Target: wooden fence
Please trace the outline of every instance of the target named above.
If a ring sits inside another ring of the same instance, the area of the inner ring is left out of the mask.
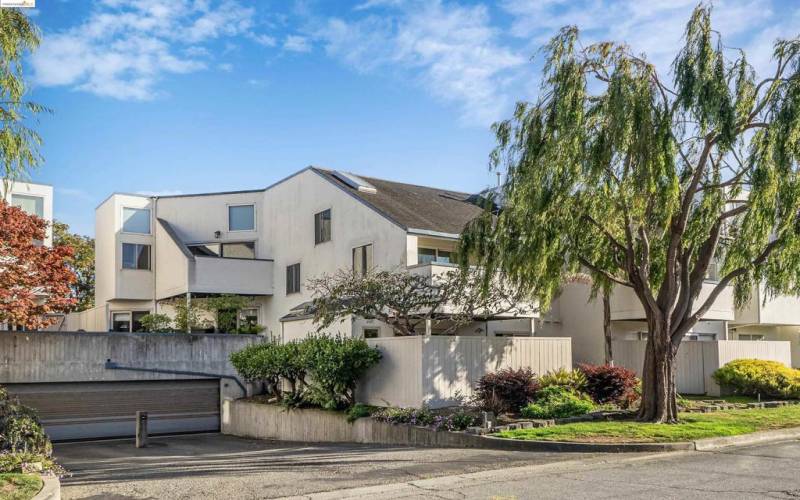
[[[471,396],[474,385],[483,374],[506,368],[528,367],[536,373],[541,374],[561,368],[571,369],[571,338],[519,337],[457,337],[416,336],[369,339],[370,345],[377,346],[384,356],[381,362],[367,373],[360,384],[358,392],[358,400],[367,404],[418,407],[423,404],[434,408],[454,405],[462,398]]]
[[[676,384],[679,392],[687,394],[706,394],[716,396],[720,395],[720,389],[711,376],[717,369],[736,359],[760,359],[777,361],[791,367],[791,349],[789,341],[749,341],[732,340],[728,341],[683,341],[678,349],[676,368]],[[614,341],[612,345],[615,363],[633,370],[638,373],[642,371],[646,341]]]

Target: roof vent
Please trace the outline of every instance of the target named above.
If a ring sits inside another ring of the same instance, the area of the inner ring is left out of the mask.
[[[350,187],[359,191],[362,192],[373,194],[377,193],[377,189],[372,185],[363,179],[351,173],[339,171],[333,171],[333,175],[338,179]]]

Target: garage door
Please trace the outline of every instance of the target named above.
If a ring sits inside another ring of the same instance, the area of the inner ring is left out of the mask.
[[[37,410],[46,431],[52,440],[58,440],[134,436],[136,411],[147,411],[149,419],[148,427],[151,434],[184,432],[218,431],[220,406],[219,397],[219,379],[200,380],[70,383],[10,384],[6,387],[25,404]]]

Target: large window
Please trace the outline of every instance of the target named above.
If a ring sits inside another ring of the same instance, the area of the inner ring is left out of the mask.
[[[352,251],[352,263],[353,271],[356,276],[364,276],[373,268],[373,245],[371,244],[355,247]]]
[[[366,327],[362,329],[363,334],[363,338],[365,339],[378,338],[380,333],[380,329],[376,327]]]
[[[255,230],[255,206],[251,204],[249,205],[233,205],[228,207],[228,211],[229,231],[251,231]]]
[[[123,223],[122,230],[127,233],[150,234],[150,209],[132,208],[123,207]]]
[[[12,194],[11,203],[12,205],[21,209],[30,215],[34,215],[43,218],[44,216],[44,200],[42,197],[25,195]]]
[[[314,215],[315,227],[315,244],[323,243],[331,240],[331,210],[327,209]]]
[[[123,243],[122,245],[123,261],[122,269],[129,269],[150,270],[150,245]]]
[[[418,250],[418,264],[440,263],[444,263],[444,264],[456,262],[456,256],[454,252],[431,248],[424,248],[420,247]]]
[[[112,312],[112,322],[111,331],[118,332],[143,332],[144,330],[141,320],[144,316],[148,315],[150,311],[123,311],[121,312]]]
[[[300,262],[286,267],[286,294],[298,293],[300,292]]]

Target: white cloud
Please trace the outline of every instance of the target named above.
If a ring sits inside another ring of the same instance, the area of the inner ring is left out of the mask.
[[[70,197],[84,201],[91,201],[95,198],[86,191],[82,189],[76,188],[56,187],[55,190],[58,195]]]
[[[35,82],[45,86],[64,86],[118,99],[147,100],[158,95],[157,84],[164,75],[189,73],[207,68],[210,51],[202,44],[218,38],[252,34],[254,9],[242,6],[237,0],[172,0],[168,2],[157,0],[104,0],[95,5],[87,19],[80,24],[64,31],[45,34],[40,49],[31,57]]]
[[[297,35],[290,35],[286,37],[283,45],[283,49],[289,51],[302,53],[311,51],[311,45],[309,40],[305,37]]]
[[[233,71],[233,64],[229,63],[221,63],[216,67],[222,71],[226,72],[230,73],[229,72]]]
[[[498,29],[492,26],[488,10],[484,5],[464,6],[435,0],[407,2],[367,2],[383,7],[400,6],[386,15],[369,15],[353,22],[334,17],[315,30],[315,36],[323,41],[326,52],[361,72],[399,69],[410,71],[413,76],[425,89],[438,98],[459,106],[463,120],[484,126],[502,116],[509,108],[510,100],[506,92],[508,85],[518,77],[527,57],[500,43]],[[366,9],[374,5],[361,4],[360,8]]]
[[[276,46],[277,42],[276,38],[272,36],[264,34],[253,34],[250,38],[255,42],[260,45],[267,47],[272,47]]]

